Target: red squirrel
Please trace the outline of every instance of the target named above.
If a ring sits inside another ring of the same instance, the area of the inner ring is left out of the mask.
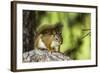
[[[35,39],[34,40],[34,48],[37,49],[47,49],[49,52],[56,51],[60,52],[60,46],[62,43],[62,37],[60,31],[57,30],[58,28],[56,25],[55,28],[46,29],[40,33],[37,34]]]

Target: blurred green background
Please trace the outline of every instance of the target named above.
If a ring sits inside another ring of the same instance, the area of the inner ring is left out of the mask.
[[[71,58],[75,60],[80,60],[91,59],[91,36],[90,29],[91,25],[90,27],[91,21],[90,23],[91,14],[89,13],[84,13],[68,12],[60,12],[44,11],[32,11],[35,12],[35,18],[37,22],[38,26],[37,30],[39,27],[39,30],[41,26],[48,25],[55,25],[57,23],[61,23],[63,26],[62,32],[63,42],[61,46],[60,47],[60,51]]]

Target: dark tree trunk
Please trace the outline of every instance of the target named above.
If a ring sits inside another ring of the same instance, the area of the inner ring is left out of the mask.
[[[36,29],[36,17],[35,12],[23,10],[23,52],[29,51],[33,49],[33,44],[34,44],[33,40],[34,36],[34,32]]]

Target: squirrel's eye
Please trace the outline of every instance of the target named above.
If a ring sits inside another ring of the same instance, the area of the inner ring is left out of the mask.
[[[55,37],[55,40],[58,41],[58,37]]]
[[[56,40],[58,40],[57,37]]]

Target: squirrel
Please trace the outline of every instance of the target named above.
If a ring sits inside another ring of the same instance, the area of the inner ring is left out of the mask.
[[[35,36],[34,43],[34,48],[37,49],[46,49],[50,52],[55,51],[60,52],[60,46],[62,43],[62,39],[61,34],[58,30],[56,31],[55,29],[56,27],[52,29],[48,29],[44,30],[44,32],[39,33]],[[57,29],[58,29],[58,28],[57,27]]]
[[[61,40],[58,35],[46,34],[39,34],[35,40],[34,47],[37,49],[46,49],[50,52],[55,51],[60,51]]]

